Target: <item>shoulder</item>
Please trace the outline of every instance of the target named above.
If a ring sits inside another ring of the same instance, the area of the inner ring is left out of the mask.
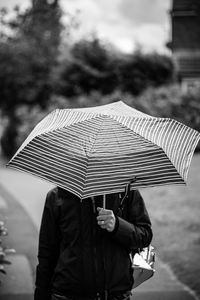
[[[128,200],[133,201],[143,201],[143,199],[141,193],[140,194],[139,190],[131,190],[129,196],[130,194],[129,198],[131,198]]]
[[[75,195],[70,192],[59,187],[56,187],[48,191],[46,198],[46,203],[52,205],[56,205],[58,206],[62,205],[63,201],[67,200],[66,199],[66,198],[71,199],[76,197]]]
[[[128,204],[129,202],[128,206],[133,208],[134,209],[139,208],[137,209],[141,209],[145,207],[145,203],[143,198],[139,190],[133,190],[131,191],[130,191],[128,199]]]
[[[45,203],[45,207],[49,208],[53,206],[53,205],[56,201],[57,197],[57,189],[56,187],[52,189],[47,192],[46,197]]]
[[[48,191],[46,197],[47,201],[50,201],[54,199],[58,196],[58,188],[56,187]]]

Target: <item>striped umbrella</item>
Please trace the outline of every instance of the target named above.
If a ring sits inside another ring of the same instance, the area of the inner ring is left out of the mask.
[[[110,104],[96,107],[73,109],[57,109],[45,117],[33,130],[8,164],[9,167],[28,172],[47,180],[75,194],[80,198],[111,193],[122,192],[129,181],[135,177],[136,181],[131,184],[131,189],[168,184],[184,184],[187,179],[188,171],[195,148],[200,138],[200,133],[174,120],[167,118],[158,118],[147,115],[130,107],[121,101]]]

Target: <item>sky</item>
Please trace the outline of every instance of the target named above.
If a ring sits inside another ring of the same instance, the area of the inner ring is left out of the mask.
[[[171,4],[171,0],[60,0],[60,4],[64,12],[69,12],[73,15],[78,11],[78,19],[80,23],[80,28],[76,36],[86,36],[91,33],[95,34],[106,42],[108,42],[112,44],[120,50],[127,53],[131,52],[140,47],[146,52],[152,51],[156,51],[160,53],[166,53],[168,51],[165,45],[170,39],[170,21],[169,12]],[[18,4],[21,8],[25,8],[30,5],[30,0],[0,0],[0,7],[4,6],[10,9]]]

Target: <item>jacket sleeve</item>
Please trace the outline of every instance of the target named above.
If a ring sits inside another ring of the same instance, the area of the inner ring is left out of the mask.
[[[59,253],[59,233],[57,221],[56,217],[55,200],[56,194],[54,191],[50,191],[47,195],[42,217],[41,225],[40,230],[39,236],[38,259],[38,264],[36,270],[36,280],[35,284],[36,286],[34,296],[34,300],[51,300],[51,281],[57,261]]]
[[[120,217],[116,216],[116,225],[115,229],[113,233],[113,238],[125,247],[130,251],[136,251],[137,249],[147,247],[151,242],[153,236],[150,219],[143,199],[140,193],[136,190],[137,191],[131,191],[128,201],[128,221]]]

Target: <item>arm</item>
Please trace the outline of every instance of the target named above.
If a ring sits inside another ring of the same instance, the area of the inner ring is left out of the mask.
[[[124,201],[128,201],[128,221],[120,217],[116,216],[116,222],[114,231],[111,233],[113,238],[118,242],[124,245],[127,249],[131,250],[135,250],[141,248],[147,247],[150,243],[152,239],[153,233],[152,235],[151,223],[144,201],[139,191],[131,191],[129,197],[130,198]]]
[[[53,205],[55,202],[56,195],[55,191],[50,191],[47,195],[43,213],[42,218],[39,236],[39,240],[38,259],[39,263],[36,270],[36,285],[34,297],[35,300],[51,300],[51,281],[52,277],[57,261],[59,253],[59,232],[56,220],[56,213],[58,210],[58,206]]]

